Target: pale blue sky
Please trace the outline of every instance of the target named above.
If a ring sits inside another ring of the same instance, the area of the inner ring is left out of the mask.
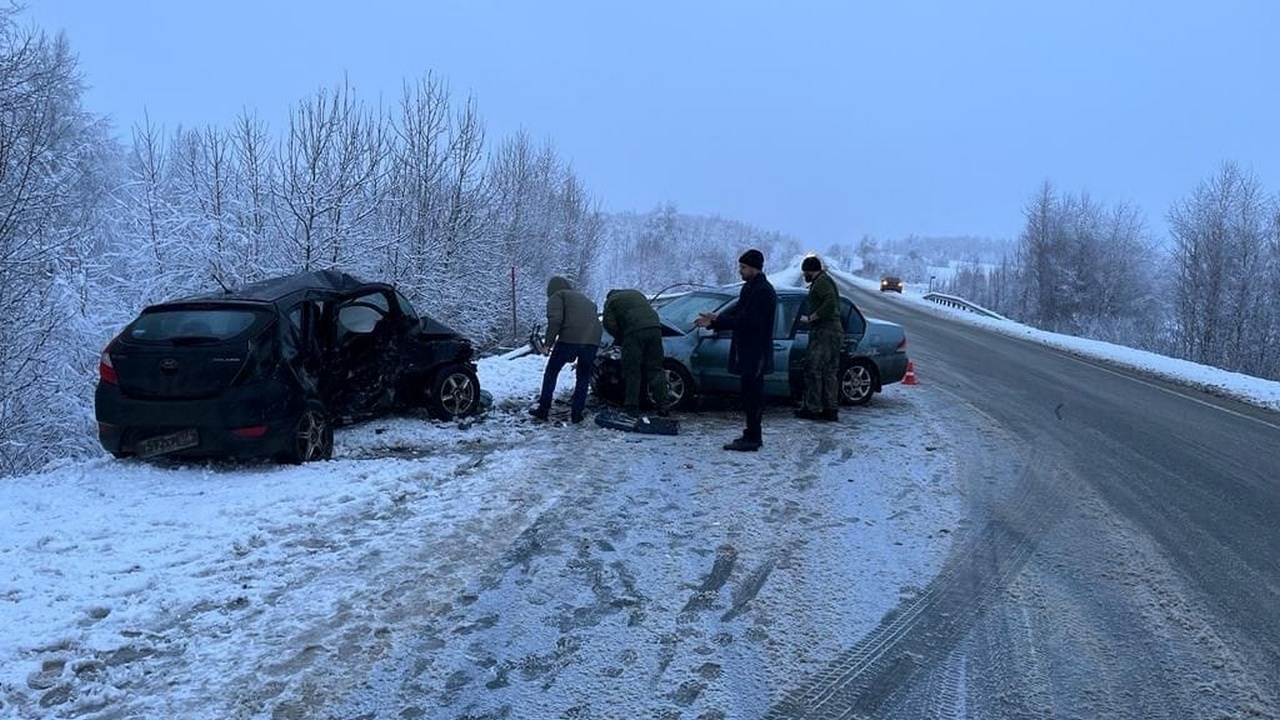
[[[433,71],[450,84],[455,100],[474,93],[493,142],[523,126],[535,139],[550,139],[608,210],[646,210],[670,200],[685,212],[720,215],[797,236],[816,250],[862,236],[955,235],[1016,236],[1022,225],[1021,208],[1043,180],[1107,203],[1125,200],[1142,207],[1153,229],[1163,234],[1166,210],[1229,159],[1256,173],[1268,190],[1280,191],[1280,3],[1275,0],[868,0],[795,2],[659,0],[623,2],[365,0],[359,3],[318,0],[31,0],[24,17],[49,32],[64,28],[86,76],[88,110],[110,115],[124,134],[146,112],[163,127],[229,125],[244,107],[255,110],[277,130],[296,102],[347,77],[365,101],[395,103],[403,83]]]

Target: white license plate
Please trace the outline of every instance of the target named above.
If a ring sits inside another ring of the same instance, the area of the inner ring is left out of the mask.
[[[197,446],[199,442],[198,430],[192,428],[169,434],[146,439],[138,443],[137,452],[139,456],[146,457],[165,454]]]

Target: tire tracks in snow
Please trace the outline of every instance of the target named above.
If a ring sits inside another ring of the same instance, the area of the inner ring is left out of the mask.
[[[823,720],[882,717],[892,710],[891,701],[926,672],[933,672],[958,650],[981,617],[993,607],[1045,537],[1055,528],[1068,506],[1068,490],[1074,481],[1044,454],[1016,471],[1013,489],[1002,498],[995,499],[982,522],[955,549],[941,570],[919,595],[907,599],[883,617],[878,626],[797,689],[786,694],[763,715],[770,720]],[[972,450],[966,461],[975,465],[961,471],[969,477],[985,478],[991,482],[1011,475],[995,445],[984,442],[990,452],[981,456]]]

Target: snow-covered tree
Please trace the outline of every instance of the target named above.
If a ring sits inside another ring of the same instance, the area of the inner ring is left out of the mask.
[[[1086,195],[1059,195],[1047,181],[1023,211],[1027,220],[1016,250],[1019,295],[1016,307],[994,307],[1045,329],[1082,334],[1087,328],[1109,326],[1136,315],[1138,305],[1150,299],[1150,269],[1155,253],[1140,212],[1122,202],[1109,210]]]
[[[667,203],[646,214],[620,213],[605,217],[604,239],[592,289],[602,296],[611,287],[632,287],[651,293],[670,288],[687,289],[692,285],[738,282],[737,259],[747,248],[759,248],[766,256],[766,273],[785,266],[802,253],[802,247],[796,239],[776,232],[765,231],[747,224],[712,216],[693,216],[679,213],[674,204]]]
[[[286,260],[300,270],[331,268],[358,270],[380,253],[382,240],[371,231],[378,208],[388,146],[381,112],[367,110],[348,83],[332,89],[318,91],[311,99],[300,103],[289,119],[289,128],[277,158],[279,179],[278,200],[283,211],[277,215],[277,232],[287,248]]]
[[[241,254],[236,261],[222,267],[231,277],[231,284],[261,280],[287,265],[271,230],[278,210],[275,202],[278,179],[269,142],[269,134],[266,125],[252,114],[245,112],[240,115],[230,136],[233,147],[234,186],[229,213],[236,246],[240,249]]]
[[[1202,183],[1189,197],[1180,201],[1169,211],[1176,275],[1174,298],[1178,341],[1187,358],[1234,370],[1256,372],[1275,365],[1275,345],[1265,346],[1260,341],[1270,336],[1276,306],[1274,285],[1269,286],[1275,242],[1275,209],[1256,177],[1232,163],[1225,163],[1214,177]]]
[[[98,348],[85,348],[86,339],[94,337],[92,284],[100,270],[102,205],[112,146],[100,121],[81,110],[82,87],[75,60],[64,37],[18,28],[12,8],[0,8],[0,316],[0,378],[0,474],[23,472],[59,456],[82,451],[92,431],[91,415],[86,415],[84,387],[91,387]]]

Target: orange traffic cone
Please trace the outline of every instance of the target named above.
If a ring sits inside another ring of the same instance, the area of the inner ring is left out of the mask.
[[[913,361],[909,360],[907,366],[905,374],[901,384],[908,385],[917,385],[918,381],[914,369]]]

